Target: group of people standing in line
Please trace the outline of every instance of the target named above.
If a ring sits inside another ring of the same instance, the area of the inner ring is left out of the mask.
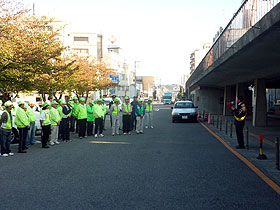
[[[78,98],[76,97],[70,98],[68,102],[62,100],[54,101],[51,97],[49,102],[44,102],[40,114],[40,124],[42,128],[41,140],[42,148],[49,148],[50,145],[60,144],[59,140],[66,142],[71,141],[70,136],[70,132],[77,132],[80,139],[81,139],[94,135],[94,137],[104,137],[103,131],[105,127],[106,116],[109,115],[112,129],[112,136],[119,135],[121,120],[123,125],[123,135],[131,134],[131,131],[135,128],[137,134],[144,134],[144,122],[146,128],[153,128],[153,107],[152,100],[148,99],[147,103],[144,103],[142,99],[135,97],[131,103],[129,97],[125,97],[123,103],[114,95],[109,105],[109,111],[108,113],[104,99],[100,98],[95,101],[91,99],[87,105],[84,97]],[[19,132],[19,140],[18,153],[26,153],[29,145],[35,144],[35,126],[36,118],[34,109],[34,104],[30,103],[28,105],[20,101],[16,110],[14,122]],[[12,136],[13,118],[12,109],[14,109],[12,102],[8,101],[4,104],[5,108],[1,117],[0,135],[1,139],[1,156],[6,157],[15,155],[11,152],[10,145]]]

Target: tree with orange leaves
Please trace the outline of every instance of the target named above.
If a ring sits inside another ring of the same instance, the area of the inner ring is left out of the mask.
[[[104,63],[96,62],[98,61],[94,58],[89,56],[81,56],[73,55],[71,59],[75,60],[74,64],[73,64],[77,69],[71,77],[70,76],[69,83],[69,92],[74,92],[78,97],[80,96],[84,96],[87,98],[90,92],[93,91],[105,89],[107,88],[115,85],[111,80],[109,76],[112,72],[113,70],[112,69],[107,67]]]

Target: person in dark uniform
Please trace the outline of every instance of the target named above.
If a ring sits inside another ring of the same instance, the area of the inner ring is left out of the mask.
[[[237,107],[236,109],[234,106],[231,107],[233,116],[234,116],[234,122],[236,130],[236,134],[238,143],[238,146],[236,146],[236,149],[244,149],[244,139],[243,130],[245,125],[245,121],[247,114],[247,109],[245,103],[243,102],[243,98],[242,96],[238,96]]]
[[[109,110],[111,110],[111,107],[114,103],[114,101],[116,97],[116,95],[113,95],[112,98],[112,100],[109,104]],[[110,113],[110,118],[111,128],[112,126],[112,116]]]
[[[138,99],[136,95],[135,97],[134,95],[133,100],[131,103],[131,109],[132,107],[131,115],[131,119],[130,123],[131,123],[130,127],[130,131],[133,131],[134,128],[136,131],[136,125],[137,123],[136,116],[135,112],[136,114],[136,108],[138,104]]]

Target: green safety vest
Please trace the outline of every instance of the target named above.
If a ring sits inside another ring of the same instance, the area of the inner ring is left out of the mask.
[[[124,103],[123,105],[125,113],[124,111],[123,113],[125,116],[126,114],[131,112],[131,104],[128,104]]]
[[[148,113],[153,111],[153,107],[152,103],[150,104],[146,103],[146,107],[145,111]]]
[[[57,125],[58,121],[59,122],[61,118],[57,109],[54,108],[50,110],[51,124],[52,125]]]
[[[118,115],[120,112],[120,107],[115,104],[111,105],[113,106],[112,115]]]
[[[71,111],[69,114],[65,115],[63,112],[63,107],[62,109],[62,118],[65,118],[63,119],[70,117],[72,113]],[[68,112],[70,109],[70,108],[66,105],[65,106]]]
[[[5,114],[6,112],[8,116],[8,119],[6,123],[2,123],[1,128],[9,130],[12,129],[12,121],[10,115],[7,110],[4,110]]]
[[[50,114],[51,113],[47,110],[43,110],[44,114],[45,112],[46,119],[43,121],[42,126],[46,126],[51,125]]]
[[[142,104],[141,108],[138,104],[137,107],[137,108],[141,116],[142,115],[144,114],[144,106]],[[135,111],[136,115],[137,117],[137,113]]]

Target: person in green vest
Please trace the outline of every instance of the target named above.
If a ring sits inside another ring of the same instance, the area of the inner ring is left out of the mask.
[[[24,110],[24,106],[25,104],[19,100],[18,105],[19,106],[16,111],[15,123],[19,131],[19,142],[18,153],[26,153],[26,149],[28,149],[28,147],[26,145],[26,140],[27,132],[30,127],[28,126],[30,126],[28,117],[25,111]]]
[[[102,107],[104,115],[103,116],[103,130],[107,130],[105,128],[105,123],[106,119],[107,109],[104,98],[100,99],[102,100]]]
[[[153,107],[152,100],[153,99],[149,98],[147,103],[145,105],[145,126],[146,124],[145,128],[153,128]]]
[[[93,134],[93,125],[95,118],[94,120],[93,110],[94,104],[94,100],[91,100],[89,104],[87,106],[87,136],[92,136]]]
[[[129,97],[126,96],[125,99],[125,101],[122,105],[123,121],[123,133],[124,135],[129,134],[131,134],[130,131],[131,118],[131,114],[132,110],[131,105],[129,102]]]
[[[86,135],[86,129],[87,115],[87,111],[85,102],[85,98],[81,97],[79,101],[80,101],[80,103],[77,107],[77,111],[76,112],[78,121],[79,129],[79,137],[80,139],[88,137]]]
[[[4,157],[12,156],[15,154],[11,152],[10,146],[12,135],[12,115],[11,111],[13,107],[13,105],[11,101],[8,101],[4,103],[5,108],[1,116],[0,139],[1,137],[1,156]]]
[[[120,116],[121,108],[119,103],[119,99],[115,98],[114,100],[114,104],[112,104],[111,108],[110,112],[111,110],[112,122],[112,136],[117,135],[119,135],[120,121]]]
[[[42,107],[42,111],[40,115],[40,122],[42,129],[42,137],[41,135],[42,148],[49,148],[49,146],[47,144],[49,137],[51,133],[51,120],[50,115],[49,104],[46,102],[44,102]]]
[[[136,122],[136,132],[137,134],[141,133],[141,134],[145,133],[143,131],[144,123],[145,109],[143,104],[143,100],[141,99],[138,100],[138,106],[137,104],[135,111],[137,124]]]
[[[99,131],[99,137],[104,137],[103,132],[103,121],[104,113],[102,105],[102,99],[99,98],[97,101],[97,105],[96,103],[93,108],[93,112],[95,120],[95,128],[94,132],[95,136],[93,137],[97,138],[98,136],[98,129]]]
[[[50,145],[52,146],[56,144],[59,144],[58,139],[59,126],[60,124],[61,118],[57,109],[57,108],[58,103],[55,101],[52,102],[51,103],[52,109],[50,111],[51,128]]]
[[[26,144],[27,146],[30,145],[34,145],[35,143],[35,133],[36,129],[35,124],[36,120],[35,111],[33,110],[34,106],[35,105],[31,102],[29,102],[28,105],[27,110],[26,112],[29,118],[30,124],[30,129],[28,131],[26,140]]]

